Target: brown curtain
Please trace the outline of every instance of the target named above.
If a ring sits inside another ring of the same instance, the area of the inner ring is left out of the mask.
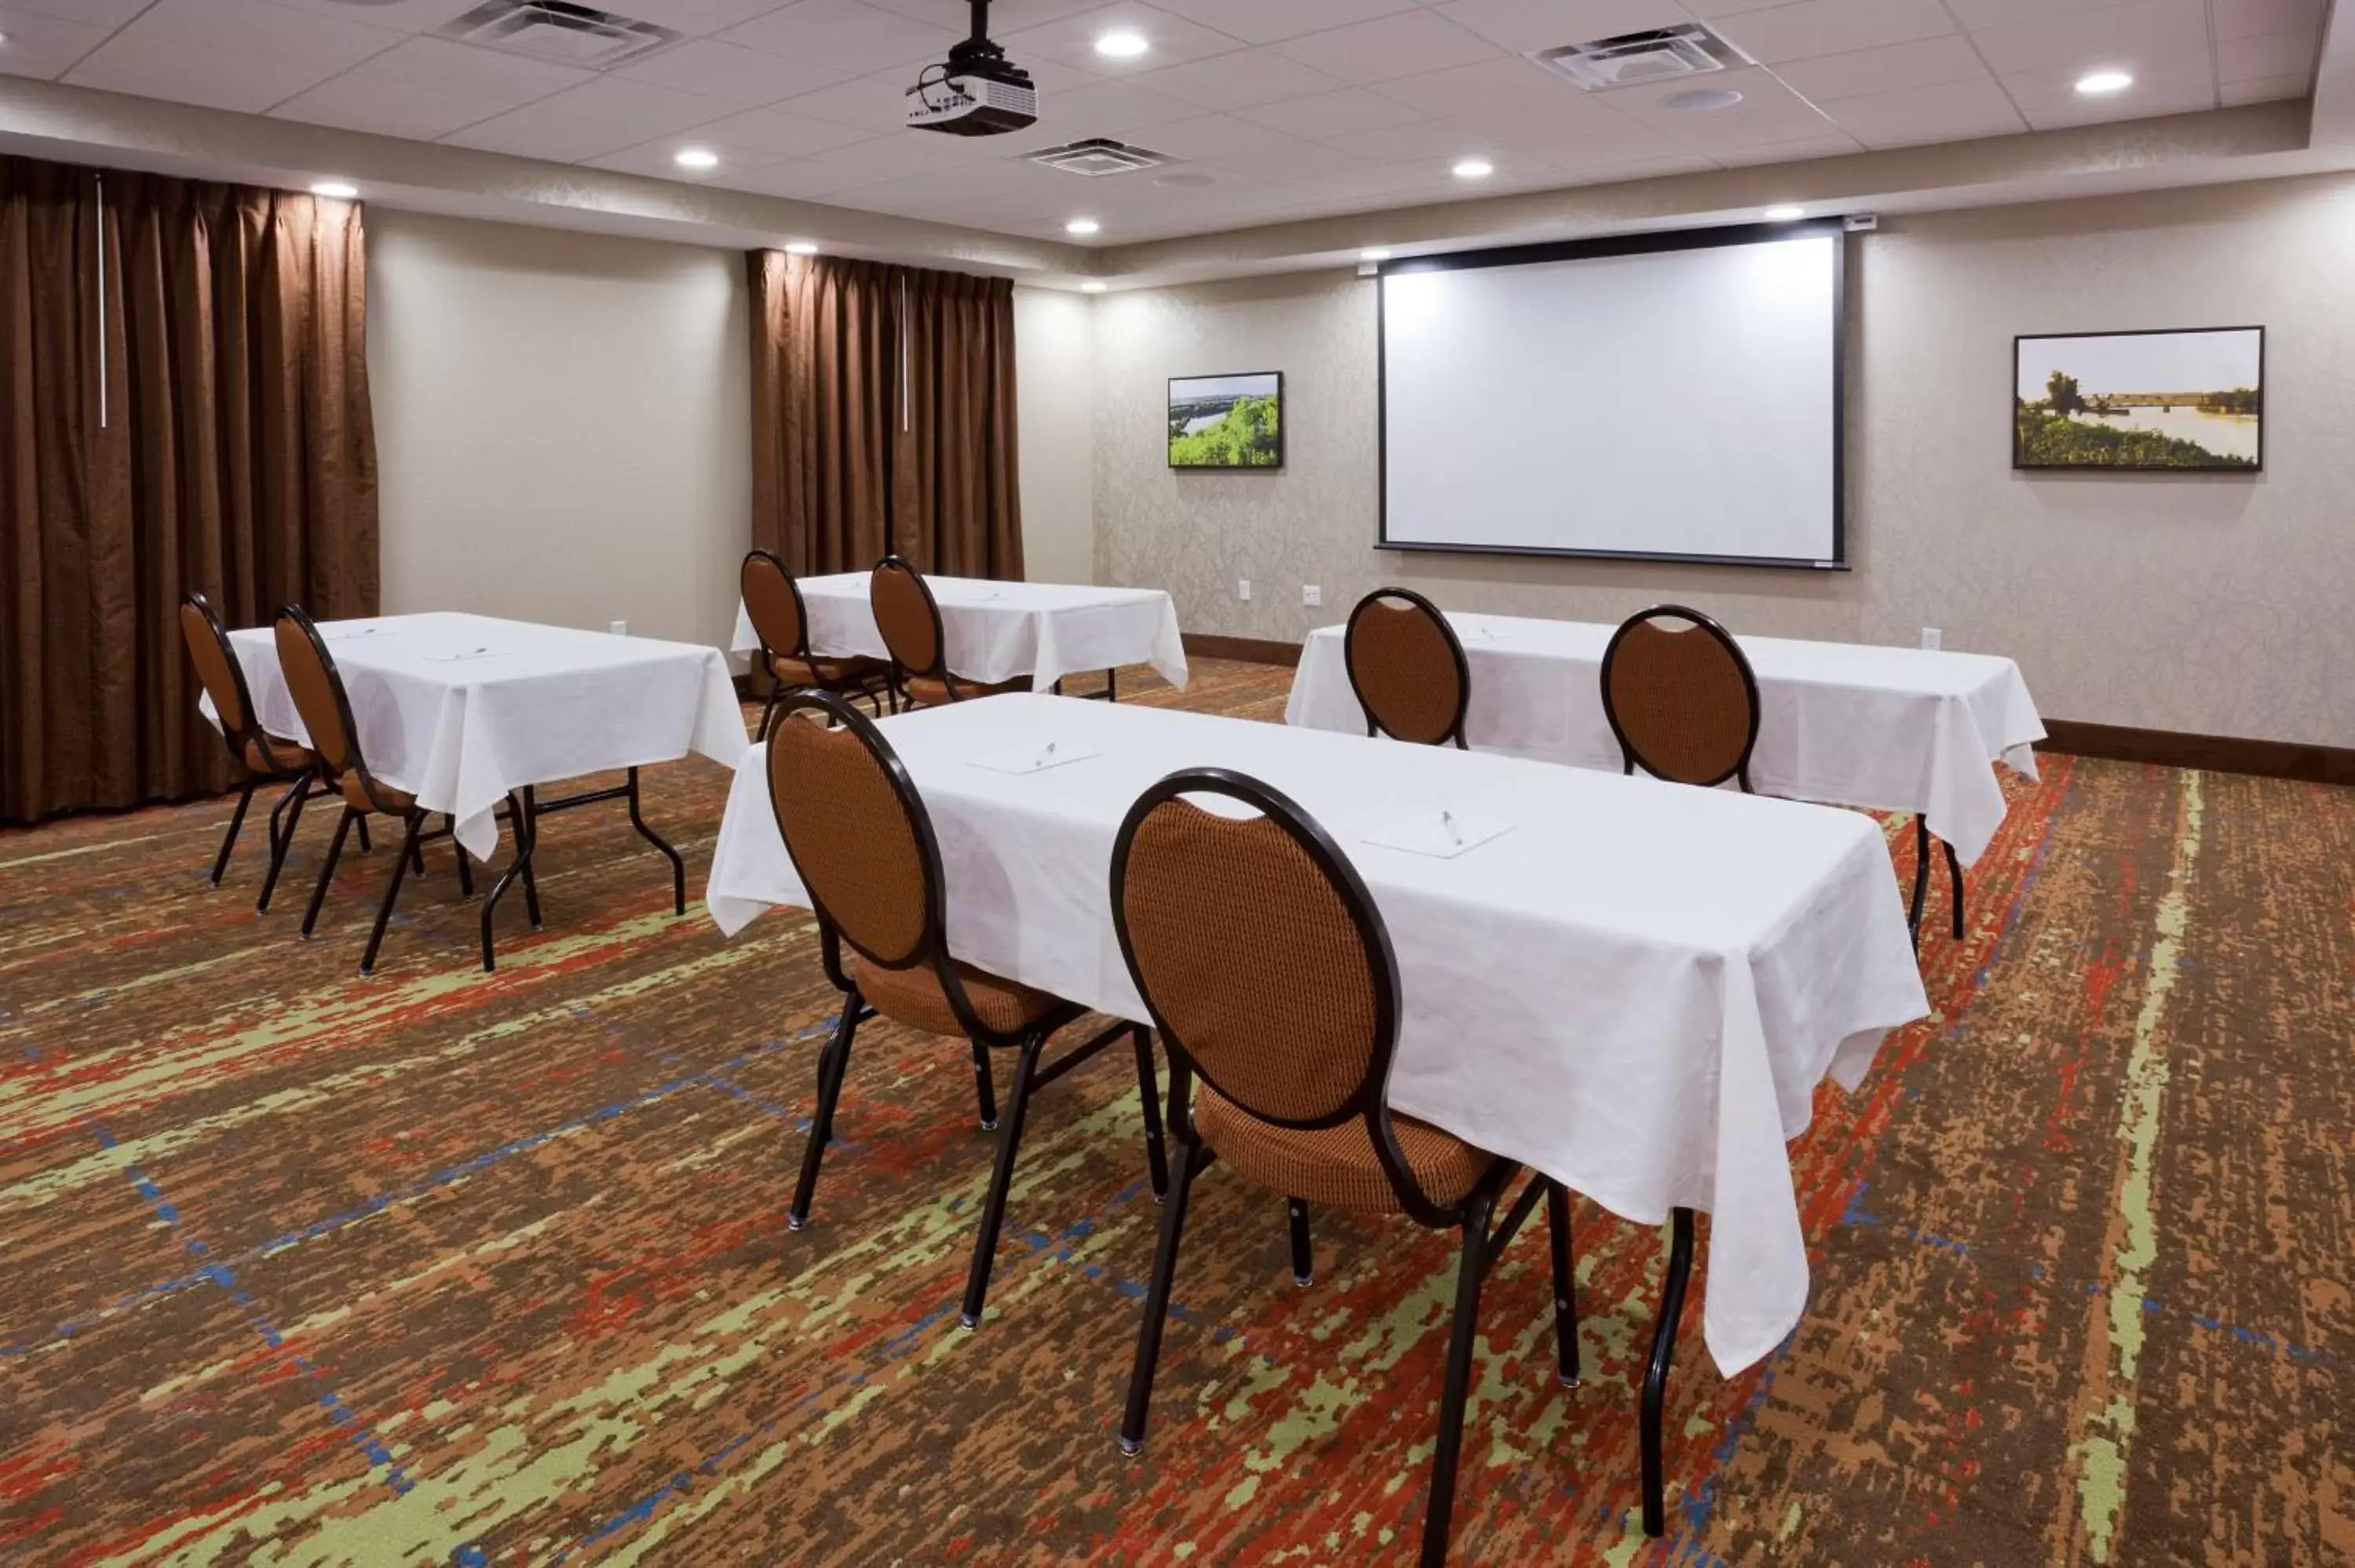
[[[932,572],[1017,578],[1022,575],[1016,434],[1011,284],[1004,281],[840,259],[753,250],[746,257],[752,295],[753,544],[776,551],[796,574],[862,570],[893,551]]]
[[[198,690],[180,643],[176,604],[187,588],[203,588],[230,626],[262,624],[281,603],[300,602],[322,619],[374,613],[378,605],[377,475],[365,357],[365,284],[360,208],[308,196],[0,158],[0,816],[23,821],[77,808],[122,806],[222,788],[231,777],[225,749],[195,709]]]

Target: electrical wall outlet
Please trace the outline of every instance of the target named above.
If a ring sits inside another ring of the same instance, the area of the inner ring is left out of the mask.
[[[1315,607],[1321,605],[1321,588],[1316,585],[1304,585],[1302,590],[1302,603],[1305,606]]]
[[[1942,629],[1931,627],[1924,627],[1921,630],[1920,645],[1923,651],[1937,651],[1942,649]]]
[[[617,619],[609,621],[609,630],[611,634],[617,636],[627,636],[627,620]]]
[[[1250,579],[1238,579],[1237,589],[1237,597],[1240,601],[1250,601],[1252,595],[1252,585]]]

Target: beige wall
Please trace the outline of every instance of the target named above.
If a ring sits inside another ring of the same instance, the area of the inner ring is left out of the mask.
[[[1015,293],[1019,463],[1026,576],[1032,581],[1086,583],[1094,579],[1092,313],[1089,297],[1063,291],[1018,289]]]
[[[1339,619],[1355,598],[1381,582],[1405,582],[1459,608],[1604,620],[1673,596],[1757,632],[1909,643],[1937,625],[1948,647],[2001,652],[2018,659],[2047,715],[2082,721],[2344,745],[2355,740],[2355,177],[2328,177],[1902,218],[1852,244],[1849,574],[1378,552],[1374,291],[1370,281],[1330,272],[1106,296],[1095,319],[1097,566],[1101,580],[1169,587],[1188,630],[1288,640]],[[2017,333],[2251,323],[2268,327],[2266,471],[2259,477],[2021,475],[2009,466],[2011,337]],[[1163,461],[1167,376],[1264,368],[1285,371],[1287,469],[1276,475],[1172,474]],[[1324,608],[1303,608],[1300,588],[1321,586]],[[1253,579],[1252,603],[1234,597],[1241,577]]]
[[[374,209],[368,214],[370,279],[369,355],[381,466],[384,604],[389,612],[455,608],[601,630],[622,618],[634,633],[724,644],[732,627],[735,568],[750,533],[748,311],[741,253]]]

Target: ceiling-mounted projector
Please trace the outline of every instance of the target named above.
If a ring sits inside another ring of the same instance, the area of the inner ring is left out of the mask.
[[[987,37],[988,0],[971,0],[972,36],[952,47],[946,61],[925,68],[916,85],[909,90],[908,127],[961,135],[993,135],[1023,129],[1037,122],[1038,93],[1028,73],[1007,60],[1003,49]]]

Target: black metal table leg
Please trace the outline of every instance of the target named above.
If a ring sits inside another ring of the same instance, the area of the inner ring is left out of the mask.
[[[501,898],[519,876],[529,878],[537,832],[523,795],[510,792],[510,821],[516,845],[515,857],[495,883],[483,903],[480,925],[483,967],[485,972],[496,971],[493,935],[495,912]],[[527,880],[527,902],[532,915],[535,930],[538,927],[537,899],[530,882]]]
[[[1925,818],[1916,814],[1917,861],[1908,921],[1914,946],[1918,948],[1927,888],[1930,862],[1930,838]]]
[[[657,848],[671,861],[673,869],[675,916],[685,915],[685,877],[683,859],[674,848],[647,824],[642,815],[638,768],[633,766],[628,771],[627,799],[631,821],[636,832]]]
[[[1952,923],[1953,937],[1958,941],[1965,937],[1965,924],[1964,879],[1957,854],[1950,842],[1941,841],[1949,872],[1953,896]]]

